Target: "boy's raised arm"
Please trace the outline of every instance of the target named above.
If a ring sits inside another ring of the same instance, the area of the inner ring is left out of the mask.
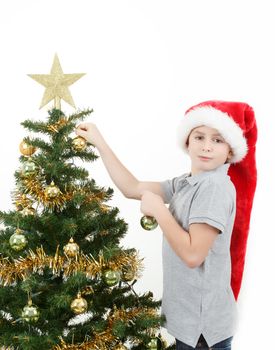
[[[121,162],[109,146],[105,140],[95,124],[91,123],[83,123],[78,126],[76,130],[76,134],[83,137],[97,148],[100,154],[102,160],[111,178],[114,183],[126,198],[135,199],[140,200],[144,190],[148,190],[154,193],[160,195],[163,199],[164,195],[159,182],[142,182],[137,179]]]

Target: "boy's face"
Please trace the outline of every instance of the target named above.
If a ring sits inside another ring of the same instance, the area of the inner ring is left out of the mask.
[[[223,164],[233,156],[230,146],[219,133],[217,129],[211,128],[207,126],[199,126],[201,127],[194,128],[191,132],[188,139],[188,152],[191,159],[192,165],[192,175],[205,171],[212,170],[218,167]]]

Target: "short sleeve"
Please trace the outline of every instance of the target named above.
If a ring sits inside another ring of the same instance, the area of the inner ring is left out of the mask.
[[[203,182],[194,196],[190,209],[189,220],[189,225],[193,223],[206,223],[218,229],[222,233],[224,232],[233,209],[234,203],[233,198],[231,195],[230,191],[226,189],[226,184],[220,182],[216,182],[212,180],[208,180]]]
[[[184,182],[186,177],[189,174],[185,173],[184,174],[177,177],[175,177],[172,179],[167,180],[160,182],[162,190],[164,194],[164,201],[169,204],[171,202],[172,198],[177,191],[182,187],[182,183]]]
[[[176,179],[178,178],[174,178],[171,180],[166,180],[161,182],[161,187],[164,194],[164,202],[169,204],[175,192],[176,188]]]

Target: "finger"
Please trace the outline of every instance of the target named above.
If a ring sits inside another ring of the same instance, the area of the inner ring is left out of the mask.
[[[80,125],[75,129],[78,130],[86,131],[89,130],[85,127]]]
[[[85,130],[77,129],[76,129],[75,133],[79,136],[85,137],[87,133]]]
[[[80,124],[75,128],[77,129],[86,130],[87,132],[89,125],[88,123],[82,123]]]

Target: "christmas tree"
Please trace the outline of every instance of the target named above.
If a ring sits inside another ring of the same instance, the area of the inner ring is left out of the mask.
[[[74,107],[74,103],[68,87],[84,74],[64,74],[56,54],[50,74],[29,76],[46,87],[41,108],[54,99],[54,107],[49,110],[45,121],[35,121],[28,119],[21,123],[33,136],[26,136],[20,144],[20,168],[15,173],[16,187],[11,196],[16,209],[0,213],[2,227],[0,234],[0,349],[16,349],[33,350],[114,349],[118,350],[135,349],[170,349],[158,332],[163,321],[158,312],[160,301],[154,300],[152,292],[137,294],[134,289],[134,284],[140,276],[142,268],[142,262],[135,249],[121,247],[120,242],[127,232],[127,223],[118,217],[119,209],[105,204],[112,198],[113,190],[97,186],[95,180],[90,178],[86,169],[76,165],[73,160],[95,161],[98,157],[93,146],[80,137],[71,136],[77,124],[91,114],[93,110],[78,111],[68,116],[61,111],[61,98]]]

